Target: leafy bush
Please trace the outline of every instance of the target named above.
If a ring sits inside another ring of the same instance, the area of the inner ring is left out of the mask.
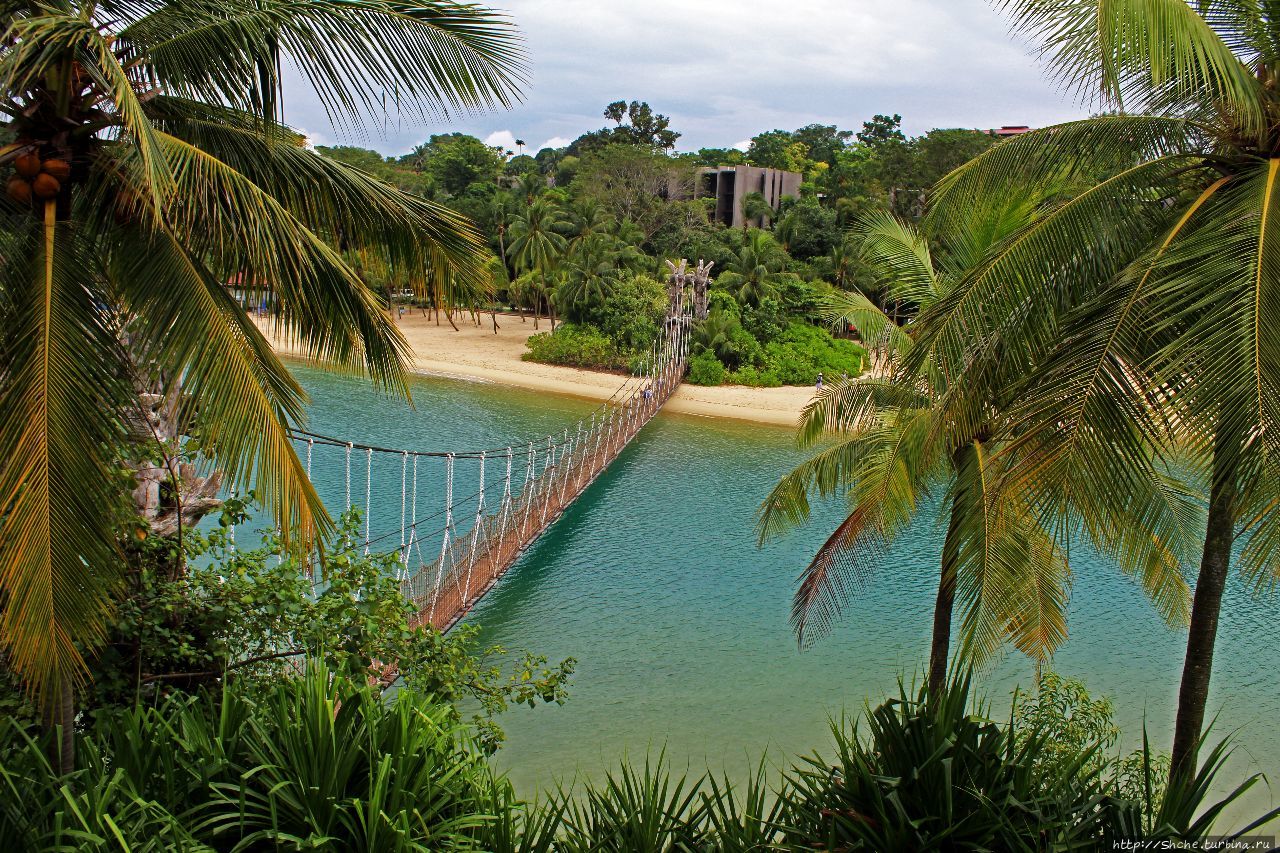
[[[1220,801],[1209,803],[1209,790],[1226,757],[1224,743],[1210,750],[1199,774],[1157,800],[1148,786],[1138,802],[1116,796],[1110,764],[1100,759],[1110,729],[1098,723],[1097,707],[1083,711],[1081,721],[1070,720],[1080,701],[1059,707],[1051,695],[1019,724],[997,725],[982,704],[970,710],[970,675],[957,676],[940,697],[923,688],[911,694],[900,684],[899,696],[866,713],[866,731],[835,724],[836,764],[815,756],[791,774],[781,796],[785,803],[780,829],[789,847],[856,850],[1003,850],[1114,849],[1115,840],[1194,840],[1208,836],[1221,812],[1260,779],[1254,775]],[[1038,759],[1062,731],[1073,731],[1074,745],[1046,763]],[[1275,808],[1240,831],[1246,832],[1280,814]],[[1150,779],[1150,752],[1144,749],[1145,775]],[[1054,709],[1066,710],[1067,720],[1061,719]]]
[[[135,545],[130,554],[130,587],[109,624],[109,641],[94,662],[94,679],[78,701],[88,723],[99,713],[205,689],[219,689],[229,676],[247,692],[256,685],[265,689],[296,671],[296,659],[309,654],[337,670],[369,672],[373,661],[397,661],[401,680],[453,706],[472,708],[477,741],[488,751],[496,750],[505,737],[495,718],[511,704],[563,703],[575,663],[571,658],[549,667],[545,658],[526,652],[508,659],[505,649],[478,647],[476,626],[460,626],[446,636],[427,626],[414,626],[415,608],[400,592],[397,554],[364,553],[345,544],[362,539],[359,511],[345,513],[335,534],[324,543],[326,555],[320,594],[313,594],[310,578],[297,557],[282,553],[274,534],[267,530],[256,548],[241,535],[238,548],[231,548],[230,524],[245,522],[249,506],[245,500],[229,499],[212,530],[185,530],[181,544],[168,537],[149,537]],[[30,728],[39,717],[16,688],[7,700],[9,715]]]
[[[766,346],[764,360],[768,370],[775,374],[784,385],[813,385],[820,371],[829,379],[834,379],[844,374],[855,376],[862,372],[866,355],[865,350],[855,342],[834,338],[827,330],[794,320],[779,338]]]
[[[766,368],[762,370],[750,365],[745,365],[727,374],[726,381],[730,384],[751,387],[778,387],[783,384],[776,374]]]
[[[652,277],[636,274],[619,280],[609,290],[603,302],[593,314],[592,323],[621,351],[647,349],[659,335],[661,321],[665,315],[667,299],[665,285]]]
[[[786,331],[788,324],[783,307],[779,301],[772,297],[765,297],[758,306],[743,306],[741,310],[741,321],[745,329],[755,338],[764,345],[777,339]]]
[[[689,383],[704,386],[716,386],[724,383],[726,372],[724,366],[710,350],[704,350],[693,357],[689,362],[689,369],[686,379]]]
[[[81,740],[75,773],[58,778],[41,758],[47,746],[0,722],[0,780],[11,796],[0,810],[0,848],[8,850],[77,849],[172,849],[205,850],[307,848],[361,851],[422,851],[465,846],[494,817],[488,812],[505,783],[495,780],[481,752],[447,704],[407,687],[388,701],[360,675],[351,679],[313,658],[300,675],[278,679],[267,691],[245,690],[234,681],[219,692],[199,696],[175,694],[154,705],[102,713]]]
[[[797,846],[876,850],[1034,850],[1075,843],[1100,834],[1095,806],[1102,790],[1095,775],[1066,772],[1050,780],[1036,777],[1033,758],[1045,735],[1034,731],[1020,744],[981,707],[969,711],[969,681],[967,675],[940,695],[931,695],[924,687],[912,695],[902,686],[899,696],[868,712],[865,731],[833,724],[836,747],[835,766],[815,756],[790,777],[794,790],[786,822],[788,840]]]
[[[639,767],[627,765],[580,791],[562,790],[541,804],[525,804],[489,769],[482,751],[449,706],[410,684],[389,697],[370,685],[363,672],[345,673],[314,657],[301,669],[264,685],[236,678],[200,695],[176,694],[99,714],[80,738],[75,772],[58,777],[47,758],[50,739],[33,739],[11,720],[0,722],[0,849],[248,850],[257,849],[550,851],[799,850],[1112,850],[1114,840],[1197,840],[1210,835],[1223,810],[1259,779],[1255,775],[1218,802],[1207,797],[1227,756],[1225,744],[1203,750],[1203,768],[1156,800],[1145,783],[1136,800],[1115,795],[1094,732],[1107,733],[1098,704],[1055,691],[1011,725],[994,722],[983,705],[971,706],[969,675],[957,677],[942,695],[906,690],[865,714],[865,725],[833,724],[835,760],[814,755],[788,773],[776,792],[766,787],[764,761],[741,789],[709,776],[672,775],[662,756]],[[1072,746],[1047,763],[1037,758],[1062,731],[1074,732]],[[1149,749],[1142,750],[1140,774],[1149,780],[1155,768]],[[1280,813],[1274,809],[1240,831],[1248,831]]]
[[[597,369],[625,369],[629,363],[629,356],[621,351],[610,338],[592,327],[566,323],[560,325],[554,333],[541,333],[530,336],[527,341],[529,351],[521,356],[523,360],[545,363]]]
[[[1113,721],[1114,708],[1109,698],[1092,699],[1082,681],[1064,677],[1052,671],[1045,671],[1040,677],[1033,693],[1015,693],[1013,720],[1016,736],[1025,739],[1032,732],[1042,732],[1048,736],[1033,760],[1042,775],[1054,775],[1062,766],[1074,761],[1087,746],[1096,744],[1102,749],[1094,755],[1093,764],[1099,768],[1108,762],[1103,751],[1114,745],[1120,733]]]

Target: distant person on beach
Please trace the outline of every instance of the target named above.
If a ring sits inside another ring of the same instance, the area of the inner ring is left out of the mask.
[[[815,387],[817,392],[821,393],[823,386],[823,375],[820,371],[817,376]]]

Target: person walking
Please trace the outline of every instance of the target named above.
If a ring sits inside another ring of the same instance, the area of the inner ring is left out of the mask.
[[[817,392],[820,393],[823,387],[823,375],[820,371],[817,376],[815,387]]]

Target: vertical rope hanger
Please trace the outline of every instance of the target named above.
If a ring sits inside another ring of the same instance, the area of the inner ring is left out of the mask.
[[[559,486],[558,499],[561,506],[563,506],[564,500],[565,489],[573,452],[573,447],[570,442],[569,431],[566,427],[564,431],[564,443],[561,450],[560,461],[557,472],[559,481]],[[567,447],[567,455],[564,449]]]
[[[416,508],[418,489],[418,458],[416,454],[413,459],[410,525],[408,542],[405,547],[403,558],[404,580],[410,579],[410,574],[408,570],[409,561],[416,543],[417,521],[418,517]]]
[[[512,501],[511,486],[513,459],[513,449],[509,445],[506,449],[506,468],[504,482],[504,490],[499,528],[499,549],[501,549],[501,544],[505,537],[508,519],[511,513],[511,505]]]
[[[406,519],[407,493],[407,479],[408,457],[407,451],[402,451],[402,490],[400,536],[400,550],[404,550],[406,534],[405,535]]]
[[[548,435],[547,442],[547,448],[542,477],[540,478],[542,499],[540,510],[540,520],[545,522],[548,505],[554,480],[549,474],[552,470],[555,459],[555,448],[552,437]]]
[[[578,421],[577,430],[576,442],[577,450],[577,458],[574,463],[574,476],[575,490],[581,483],[581,478],[582,462],[585,456],[584,450],[585,446],[583,443],[584,425],[582,421]]]
[[[536,483],[534,476],[534,471],[536,467],[536,451],[532,442],[528,442],[525,483],[522,490],[523,514],[520,534],[522,538],[527,532],[533,498],[533,490]]]
[[[451,529],[453,525],[453,517],[452,513],[453,497],[454,454],[448,453],[446,457],[445,514],[445,524],[440,553],[432,596],[431,607],[427,621],[434,625],[434,616],[442,580],[446,559],[450,554]]]
[[[370,551],[371,525],[372,506],[371,501],[371,487],[373,456],[372,448],[366,448],[366,495],[365,518],[365,541],[363,554],[367,556]]]
[[[476,557],[485,505],[485,475],[486,453],[482,451],[479,457],[479,486],[478,499],[467,563],[467,572],[465,582],[463,605],[465,607],[469,604],[472,574]]]

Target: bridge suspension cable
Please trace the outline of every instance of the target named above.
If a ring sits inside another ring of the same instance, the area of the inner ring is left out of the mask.
[[[550,434],[477,450],[424,450],[378,446],[295,428],[290,437],[306,454],[306,471],[319,488],[345,495],[347,507],[363,510],[363,531],[340,548],[347,552],[395,549],[402,593],[415,604],[419,621],[448,631],[503,575],[517,559],[613,461],[678,388],[686,369],[693,315],[686,307],[685,290],[692,286],[695,312],[704,317],[709,265],[700,263],[694,272],[683,263],[671,266],[670,308],[660,336],[633,371],[608,399],[571,425]],[[359,503],[358,477],[364,478],[363,507]],[[433,509],[420,517],[419,504]]]

